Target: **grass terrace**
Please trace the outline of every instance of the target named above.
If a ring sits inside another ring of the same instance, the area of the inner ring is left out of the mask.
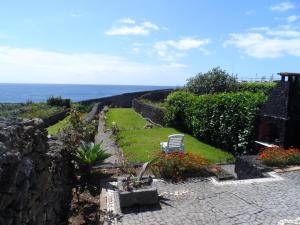
[[[50,126],[47,128],[48,134],[53,135],[57,134],[59,131],[63,129],[69,124],[70,120],[70,116],[67,116],[66,118],[51,126]]]
[[[109,110],[106,115],[107,118],[106,123],[107,128],[111,128],[112,122],[116,122],[120,130],[127,130],[142,129],[147,123],[147,121],[133,110],[128,108],[112,108],[114,109],[109,109]]]
[[[117,141],[121,148],[123,149],[125,157],[132,162],[143,162],[151,160],[156,152],[160,151],[160,142],[167,141],[168,135],[172,134],[181,133],[181,132],[173,128],[163,128],[155,127],[151,129],[143,129],[147,121],[138,114],[133,109],[117,108],[111,108],[106,115],[107,118],[106,123],[108,128],[110,128],[113,121],[116,122],[120,130],[119,134],[117,136]],[[185,138],[184,142],[186,151],[194,154],[199,155],[213,163],[233,162],[234,158],[230,153],[221,150],[204,143],[185,133]]]
[[[0,104],[0,116],[8,117],[29,118],[29,119],[34,118],[44,118],[59,112],[63,110],[63,107],[55,106],[50,106],[45,103],[26,103],[12,104],[6,103],[8,104]]]

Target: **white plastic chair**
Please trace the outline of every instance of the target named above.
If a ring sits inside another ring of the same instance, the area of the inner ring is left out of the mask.
[[[168,153],[176,151],[184,151],[184,146],[183,142],[184,136],[183,134],[173,134],[168,136],[168,142],[161,142],[160,144],[161,150],[165,152],[166,153]]]

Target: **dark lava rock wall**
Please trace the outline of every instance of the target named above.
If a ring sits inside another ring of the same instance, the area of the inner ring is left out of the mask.
[[[46,132],[42,120],[34,120],[12,121],[0,117],[0,225],[47,225],[62,224],[66,221],[71,197],[72,180],[71,177],[71,166],[63,155],[64,151],[62,143],[56,140],[48,140]]]

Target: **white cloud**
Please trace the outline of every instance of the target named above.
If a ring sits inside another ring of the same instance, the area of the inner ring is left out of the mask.
[[[296,7],[295,4],[294,4],[290,2],[282,2],[280,3],[272,6],[269,8],[273,11],[277,11],[281,12],[286,11],[292,9]]]
[[[256,31],[263,32],[267,35],[271,36],[280,37],[291,38],[300,37],[300,31],[298,31],[294,29],[290,26],[280,26],[280,27],[276,29],[272,29],[268,27],[262,27],[252,28],[248,30],[251,31]]]
[[[17,48],[6,46],[0,46],[0,82],[35,83],[56,83],[105,84],[136,84],[159,85],[174,85],[183,84],[186,78],[183,66],[169,64],[149,65],[151,64],[133,62],[122,57],[114,56],[103,54],[81,53],[76,53],[72,54],[26,48]]]
[[[119,20],[120,23],[131,24],[135,24],[136,22],[136,21],[130,18],[124,18]]]
[[[138,47],[133,47],[131,50],[131,51],[133,54],[137,54],[140,53],[140,48]]]
[[[187,55],[186,51],[193,49],[198,49],[202,52],[208,53],[208,50],[205,50],[203,47],[211,42],[210,39],[204,39],[188,38],[184,38],[179,40],[174,40],[160,41],[155,43],[154,46],[154,50],[157,56],[158,55],[162,60],[169,61],[175,61]]]
[[[149,21],[146,21],[142,23],[145,28],[150,28],[151,29],[158,30],[159,28],[157,25]]]
[[[198,48],[204,45],[206,45],[210,43],[211,42],[210,39],[199,39],[189,38],[185,38],[177,41],[172,40],[166,41],[166,45],[167,44],[179,50],[187,50],[195,48]]]
[[[230,39],[224,42],[224,48],[231,45],[244,51],[244,53],[250,56],[258,58],[275,58],[289,55],[292,56],[300,57],[300,32],[291,28],[292,27],[287,26],[285,27],[281,27],[276,29],[272,29],[268,27],[252,28],[250,32],[242,33],[236,33],[230,34]]]
[[[111,35],[111,36],[115,35],[119,35],[123,36],[128,35],[148,35],[151,31],[160,29],[159,26],[149,21],[145,21],[139,24],[136,23],[136,21],[130,18],[127,18],[117,21],[122,24],[111,28],[104,33],[107,35]]]
[[[287,22],[291,23],[297,21],[300,17],[300,16],[294,15],[289,16],[287,18]]]
[[[149,30],[145,29],[145,27],[141,26],[134,26],[130,27],[126,26],[121,26],[123,27],[113,28],[112,28],[105,32],[105,34],[113,36],[116,35],[145,35],[149,34]]]

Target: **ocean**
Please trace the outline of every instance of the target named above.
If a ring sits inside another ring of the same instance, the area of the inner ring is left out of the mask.
[[[63,98],[68,98],[74,101],[79,101],[84,100],[104,97],[116,95],[124,93],[137,92],[142,91],[162,89],[175,88],[170,86],[149,86],[127,85],[88,85],[66,84],[0,84],[0,103],[23,103],[29,101],[38,102],[42,102],[47,100],[51,96],[60,96]]]

